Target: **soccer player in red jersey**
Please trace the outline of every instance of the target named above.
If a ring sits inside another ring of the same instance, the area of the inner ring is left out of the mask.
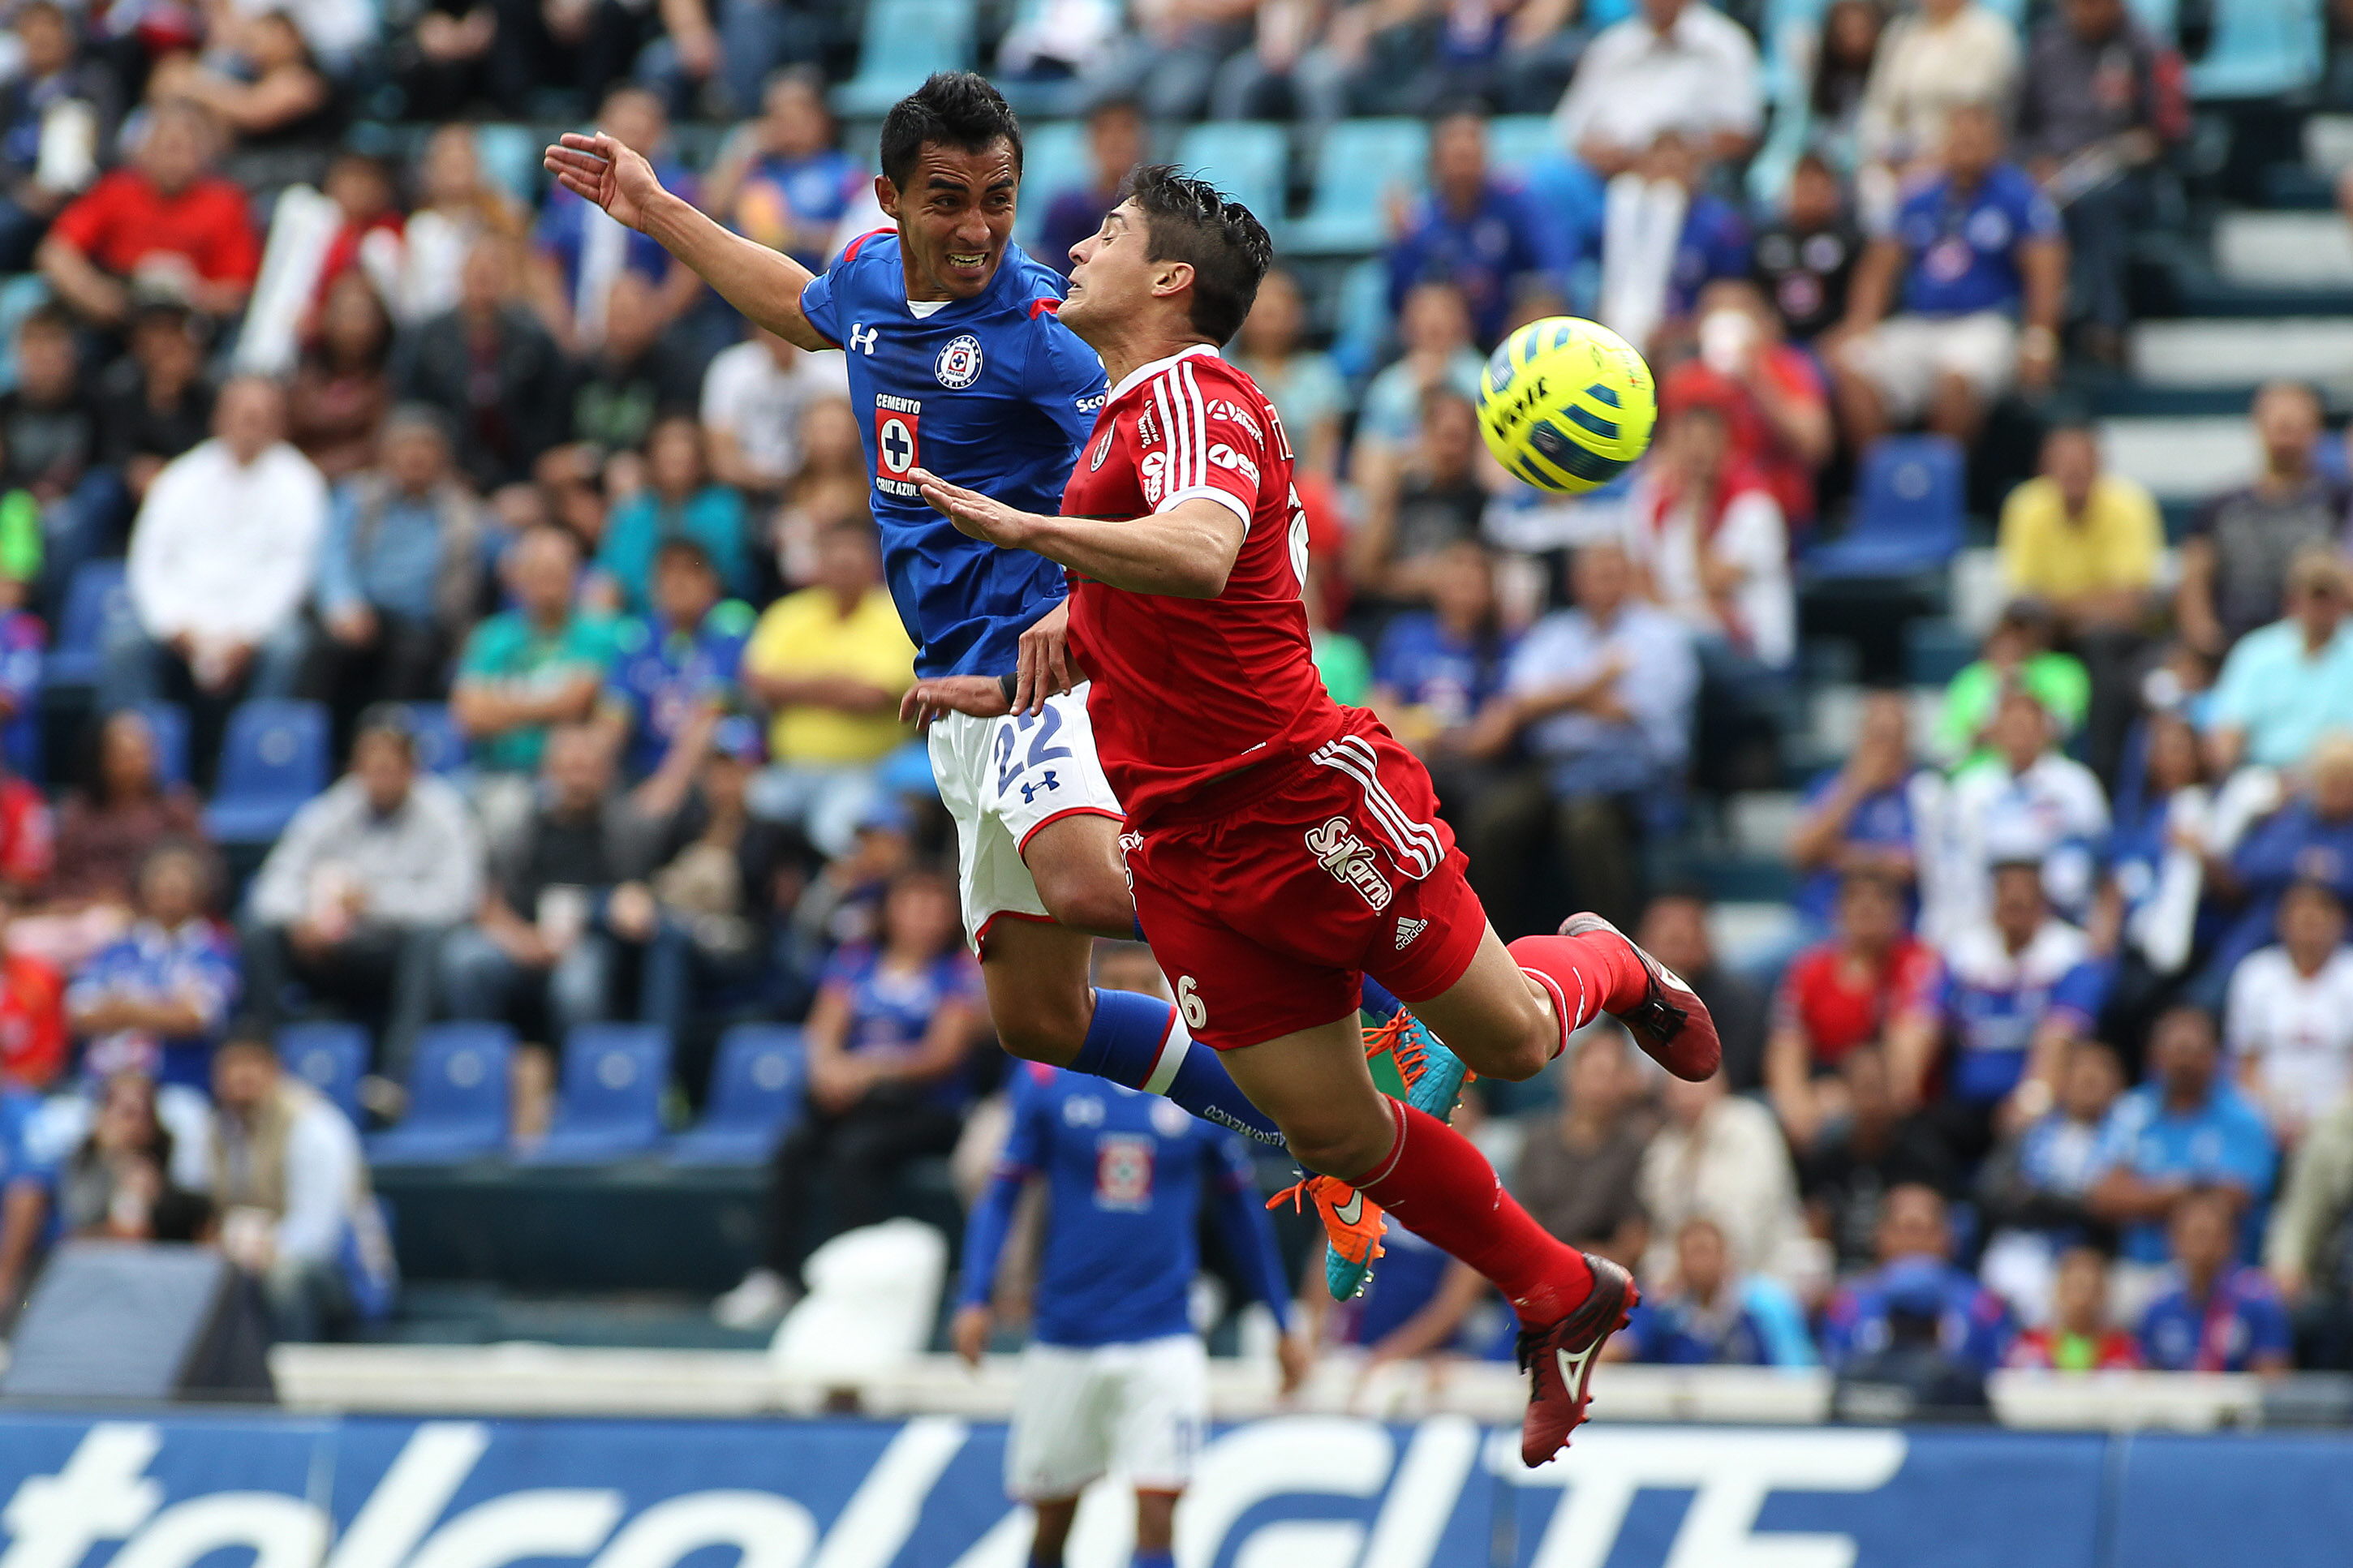
[[[1060,517],[1027,513],[917,471],[923,497],[973,537],[1043,554],[1071,570],[1071,644],[1093,679],[1089,706],[1105,768],[1126,809],[1126,854],[1139,919],[1198,1039],[1217,1048],[1241,1089],[1279,1124],[1323,1205],[1372,1202],[1502,1287],[1521,1318],[1520,1362],[1533,1375],[1522,1453],[1530,1467],[1551,1459],[1582,1415],[1591,1361],[1637,1297],[1621,1268],[1557,1243],[1521,1209],[1472,1144],[1442,1121],[1378,1092],[1355,1024],[1365,974],[1383,982],[1476,1071],[1524,1080],[1559,1053],[1570,1031],[1602,1010],[1618,1016],[1653,1056],[1683,1078],[1708,1077],[1721,1055],[1712,1022],[1690,989],[1598,916],[1575,916],[1559,934],[1504,945],[1484,919],[1423,766],[1368,712],[1334,704],[1314,668],[1301,591],[1308,529],[1292,483],[1293,452],[1272,405],[1217,352],[1246,316],[1272,253],[1259,220],[1203,182],[1149,167],[1096,234],[1078,246],[1062,321],[1103,356],[1113,391],[1068,482]],[[918,684],[916,703],[961,712],[996,708],[1003,694],[986,678],[951,677]]]

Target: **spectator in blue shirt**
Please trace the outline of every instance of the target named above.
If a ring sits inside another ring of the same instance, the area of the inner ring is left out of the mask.
[[[2100,1171],[2086,1201],[2094,1216],[2121,1227],[2121,1257],[2128,1263],[2156,1267],[2167,1259],[2166,1228],[2177,1205],[2194,1189],[2214,1189],[2230,1194],[2250,1247],[2277,1171],[2277,1150],[2261,1114],[2221,1074],[2219,1033],[2213,1016],[2196,1007],[2179,1006],[2159,1016],[2148,1044],[2153,1079],[2126,1093],[2108,1115],[2096,1161]]]
[[[2228,1189],[2206,1188],[2189,1191],[2175,1205],[2168,1228],[2174,1268],[2171,1288],[2151,1303],[2142,1320],[2139,1334],[2143,1360],[2152,1369],[2182,1372],[2278,1373],[2290,1370],[2293,1337],[2289,1317],[2275,1288],[2261,1268],[2237,1260],[2239,1198]]]
[[[1482,543],[1468,540],[1437,552],[1427,568],[1431,607],[1401,612],[1390,619],[1374,653],[1371,705],[1398,737],[1430,764],[1442,801],[1466,798],[1482,767],[1466,751],[1471,723],[1502,688],[1516,638],[1499,624],[1493,556]]]
[[[1037,245],[1030,254],[1066,277],[1071,268],[1070,249],[1097,230],[1104,215],[1119,203],[1127,174],[1145,160],[1150,140],[1141,103],[1133,98],[1114,95],[1101,99],[1090,109],[1084,123],[1090,169],[1084,184],[1045,194],[1048,199]]]
[[[658,318],[665,325],[687,308],[700,291],[700,279],[648,235],[621,225],[593,205],[561,186],[551,190],[532,238],[540,262],[534,282],[539,310],[564,345],[576,353],[602,342],[608,291],[622,272],[633,274],[659,295]],[[696,196],[696,181],[668,152],[668,113],[658,96],[639,87],[621,86],[606,97],[597,115],[597,130],[649,158],[664,187],[691,202]],[[604,232],[604,225],[613,225],[617,234]]]
[[[1861,448],[1889,428],[1925,417],[1930,428],[1969,445],[1988,408],[2015,383],[2031,390],[2047,384],[2055,371],[2067,263],[2060,215],[2024,171],[2004,161],[2001,122],[1991,106],[1961,103],[1948,113],[1941,173],[1905,199],[1891,230],[1872,242],[1851,285],[1846,342],[1833,368],[1850,442]]]
[[[649,815],[662,815],[675,806],[709,747],[710,730],[732,705],[742,653],[753,627],[753,613],[743,602],[723,599],[718,574],[703,546],[690,539],[670,538],[654,553],[652,578],[653,617],[629,620],[620,627],[598,721],[623,748],[626,773],[642,780],[659,773],[670,798],[641,803]]]
[[[1912,1332],[1920,1331],[1947,1358],[1980,1375],[1997,1367],[2016,1328],[2002,1300],[1951,1262],[1953,1244],[1945,1200],[1928,1185],[1906,1184],[1891,1190],[1883,1202],[1878,1237],[1879,1268],[1838,1289],[1827,1307],[1822,1326],[1823,1360],[1841,1374],[1908,1342]]]
[[[748,598],[754,588],[744,498],[735,489],[710,481],[702,427],[691,415],[664,416],[650,428],[646,446],[646,486],[612,512],[596,562],[618,587],[622,606],[630,615],[646,616],[652,610],[654,553],[662,540],[683,537],[700,543],[720,574],[725,593]]]
[[[761,116],[741,127],[715,162],[703,185],[702,206],[737,233],[791,258],[814,272],[824,270],[844,213],[863,195],[868,181],[865,167],[835,146],[838,130],[826,102],[823,73],[803,67],[776,73],[764,88]]]
[[[0,1089],[0,1311],[14,1312],[30,1279],[37,1249],[49,1229],[56,1175],[54,1163],[39,1155],[28,1135],[29,1127],[44,1103],[37,1095],[13,1087]]]
[[[1739,1276],[1721,1228],[1710,1218],[1696,1216],[1686,1221],[1676,1237],[1675,1289],[1636,1306],[1622,1334],[1611,1342],[1607,1353],[1613,1358],[1676,1365],[1731,1364],[1810,1367],[1819,1363],[1799,1302],[1785,1286],[1765,1276]]]
[[[1835,913],[1841,882],[1849,873],[1868,872],[1910,890],[1916,874],[1916,827],[1913,805],[1914,782],[1919,771],[1912,754],[1908,702],[1902,691],[1876,690],[1865,698],[1856,741],[1845,763],[1816,778],[1805,797],[1799,824],[1788,837],[1789,857],[1803,876],[1795,902],[1811,934],[1826,937]]]
[[[2246,955],[2270,943],[2276,929],[2278,904],[2290,887],[2303,880],[2328,886],[2343,902],[2353,903],[2353,735],[2341,732],[2324,737],[2313,749],[2306,763],[2305,787],[2246,833],[2226,863],[2208,866],[2219,894],[2237,900],[2238,910],[2213,956],[2193,987],[2192,995],[2203,1005],[2221,1006],[2231,973]]]
[[[1429,192],[1399,211],[1398,231],[1387,256],[1390,308],[1396,311],[1415,284],[1448,281],[1460,289],[1471,310],[1476,340],[1488,346],[1501,340],[1517,295],[1544,271],[1546,257],[1537,221],[1518,182],[1494,176],[1490,168],[1486,120],[1474,107],[1443,114],[1431,127]]]
[[[2224,658],[2206,719],[2206,742],[2216,776],[2226,777],[2243,763],[2275,770],[2299,766],[2323,733],[2353,727],[2353,626],[2347,624],[2353,577],[2335,544],[2316,540],[2295,550],[2286,571],[2284,617],[2242,636]]]
[[[75,974],[66,997],[73,1032],[84,1041],[80,1069],[95,1080],[129,1068],[144,1072],[163,1084],[209,1089],[211,1059],[239,990],[239,968],[230,945],[203,910],[209,868],[202,853],[193,846],[169,842],[148,855],[138,876],[139,918],[121,938],[100,951]]]

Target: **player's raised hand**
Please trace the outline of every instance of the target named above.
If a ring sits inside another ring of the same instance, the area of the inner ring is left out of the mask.
[[[969,1366],[976,1370],[979,1366],[993,1328],[993,1311],[987,1304],[973,1304],[960,1308],[952,1320],[950,1338],[956,1352]]]
[[[1023,547],[1029,514],[975,491],[949,483],[925,468],[918,468],[909,470],[908,478],[916,484],[923,500],[951,521],[960,532],[987,542],[1010,548]]]
[[[900,721],[915,723],[919,729],[926,728],[942,714],[955,712],[984,718],[1000,717],[1012,710],[1000,679],[984,676],[950,676],[930,678],[919,682],[902,697]]]
[[[566,132],[544,151],[543,165],[561,185],[604,209],[619,223],[642,231],[649,206],[664,191],[647,159],[609,135]]]
[[[1068,647],[1069,601],[1066,597],[1021,634],[1018,643],[1018,674],[1009,711],[1018,716],[1042,710],[1048,698],[1071,690],[1087,676]]]

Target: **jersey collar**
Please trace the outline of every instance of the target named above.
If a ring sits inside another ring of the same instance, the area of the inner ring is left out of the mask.
[[[1129,374],[1109,393],[1110,399],[1117,399],[1130,390],[1183,360],[1197,356],[1221,357],[1216,345],[1197,343],[1188,346],[1176,353],[1143,365]]]

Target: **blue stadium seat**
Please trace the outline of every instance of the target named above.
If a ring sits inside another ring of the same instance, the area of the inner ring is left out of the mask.
[[[137,704],[137,710],[147,722],[153,741],[156,765],[159,775],[167,784],[189,783],[190,720],[186,711],[180,704],[160,700]]]
[[[1494,117],[1488,125],[1490,163],[1497,170],[1518,173],[1560,149],[1552,118],[1548,115],[1525,114]]]
[[[475,128],[474,136],[478,160],[484,176],[527,208],[537,205],[544,150],[548,140],[529,126],[509,123],[485,123]]]
[[[322,704],[300,700],[261,700],[242,703],[230,717],[225,738],[214,799],[206,813],[206,827],[215,840],[225,844],[262,844],[276,838],[300,806],[324,789],[330,777],[327,712]]]
[[[1272,235],[1282,236],[1285,226],[1289,160],[1288,136],[1284,126],[1263,121],[1202,122],[1188,128],[1179,142],[1176,163],[1179,168],[1210,181],[1229,196],[1250,208]]]
[[[1808,563],[1817,576],[1836,579],[1900,577],[1945,566],[1962,544],[1964,514],[1964,456],[1957,444],[1942,435],[1887,437],[1873,444],[1863,458],[1853,513],[1845,533],[1810,551]]]
[[[746,1023],[731,1027],[721,1040],[704,1116],[695,1127],[674,1139],[668,1149],[670,1163],[685,1165],[758,1165],[766,1162],[779,1140],[797,1120],[802,1108],[801,1090],[805,1077],[805,1047],[798,1026]]]
[[[2226,0],[2214,7],[2214,35],[2206,55],[2189,68],[2188,80],[2192,97],[2198,100],[2266,100],[2313,86],[2321,80],[2326,55],[2320,0]]]
[[[365,1027],[354,1023],[322,1020],[291,1025],[280,1030],[276,1040],[277,1052],[288,1070],[320,1092],[358,1125],[362,1116],[357,1089],[367,1063],[370,1041]]]
[[[1050,204],[1064,193],[1087,183],[1090,173],[1083,126],[1075,121],[1056,121],[1023,125],[1023,190],[1017,224],[1017,239],[1026,247],[1035,247]]]
[[[1426,187],[1430,134],[1426,122],[1409,117],[1341,121],[1325,132],[1318,153],[1311,207],[1293,228],[1285,243],[1291,250],[1324,254],[1365,254],[1379,249],[1388,237],[1387,202],[1391,191],[1400,188],[1418,194]]]
[[[671,1044],[665,1030],[651,1025],[606,1024],[576,1027],[565,1042],[562,1079],[553,1123],[543,1142],[517,1154],[520,1162],[535,1164],[593,1165],[647,1152],[661,1140],[660,1100],[669,1078]]]
[[[866,10],[857,77],[835,89],[833,100],[836,111],[851,118],[878,118],[934,72],[965,68],[974,62],[975,6],[970,0],[871,0]]]
[[[452,1164],[496,1154],[505,1144],[508,1133],[510,1078],[514,1036],[505,1025],[481,1022],[453,1022],[433,1025],[420,1032],[410,1081],[408,1115],[399,1125],[367,1140],[370,1163],[386,1164]]]
[[[467,766],[467,748],[446,703],[419,701],[405,705],[416,741],[418,765],[426,772],[445,776]]]
[[[99,560],[78,566],[68,584],[55,641],[43,660],[43,683],[48,687],[94,687],[102,674],[105,644],[111,626],[132,615],[123,560]]]

